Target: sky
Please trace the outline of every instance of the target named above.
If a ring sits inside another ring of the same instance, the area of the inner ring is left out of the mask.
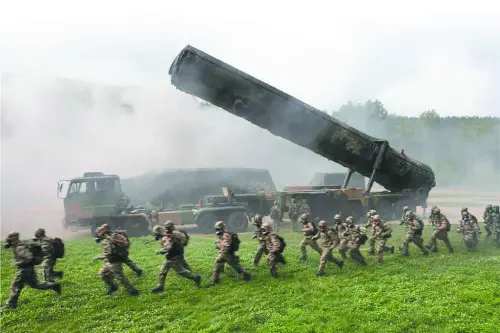
[[[500,116],[500,8],[491,1],[477,1],[467,6],[455,1],[424,1],[412,2],[390,1],[306,1],[296,5],[258,0],[237,4],[233,1],[147,1],[136,2],[126,1],[50,1],[1,1],[0,6],[0,72],[18,73],[35,79],[18,81],[3,89],[2,128],[2,221],[15,215],[22,220],[32,211],[28,207],[47,204],[61,207],[55,196],[56,180],[77,176],[86,171],[102,171],[128,177],[154,169],[189,167],[242,166],[268,168],[278,186],[307,183],[314,172],[342,171],[337,165],[227,113],[214,109],[200,110],[195,100],[171,86],[168,70],[173,59],[188,43],[322,110],[334,110],[347,101],[363,102],[369,99],[380,99],[391,113],[415,116],[426,110],[435,109],[442,115]],[[121,114],[118,107],[99,102],[93,106],[84,106],[73,97],[57,106],[50,96],[55,96],[53,77],[63,77],[95,83],[92,87],[95,96],[106,85],[134,86],[142,92],[128,92],[124,98],[133,104],[138,113],[133,116]]]

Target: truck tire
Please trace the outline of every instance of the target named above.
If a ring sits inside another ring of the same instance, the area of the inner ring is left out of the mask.
[[[197,224],[201,231],[205,233],[209,233],[214,231],[214,228],[215,224],[218,220],[216,215],[212,213],[200,213],[202,214],[198,220]]]
[[[247,215],[243,212],[234,212],[229,216],[227,224],[228,225],[228,229],[233,232],[243,232],[247,229],[248,225],[248,219]]]
[[[124,228],[128,236],[133,237],[147,236],[149,232],[149,226],[148,222],[141,218],[130,218],[126,220],[124,224]]]

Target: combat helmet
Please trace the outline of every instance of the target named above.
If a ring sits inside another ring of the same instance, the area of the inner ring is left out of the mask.
[[[303,213],[305,214],[303,214],[300,216],[302,224],[303,223],[307,223],[309,219],[309,214]]]
[[[169,220],[165,222],[164,226],[166,230],[167,231],[171,232],[172,231],[175,229],[175,226],[173,222]]]
[[[224,222],[222,221],[218,221],[215,223],[215,227],[216,235],[222,235],[224,233],[226,226]]]
[[[268,223],[264,223],[263,225],[262,223],[261,229],[262,229],[264,234],[266,235],[270,233],[272,230],[272,226]]]
[[[319,228],[324,230],[325,229],[327,228],[327,224],[325,220],[321,220],[319,223]]]
[[[46,233],[45,235],[45,230],[42,228],[40,228],[36,230],[34,235],[35,239],[39,239],[45,237]]]
[[[7,249],[9,248],[15,243],[19,241],[20,236],[18,232],[13,232],[9,233],[5,241],[6,241],[6,243],[4,247]]]

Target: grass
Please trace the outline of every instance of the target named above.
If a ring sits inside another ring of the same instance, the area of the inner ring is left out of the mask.
[[[482,239],[479,251],[468,254],[455,231],[450,233],[457,254],[450,256],[440,242],[440,254],[424,257],[413,244],[410,258],[387,254],[383,265],[378,265],[374,257],[368,256],[369,266],[361,268],[349,259],[341,272],[335,265],[327,265],[327,276],[321,278],[315,277],[319,256],[308,249],[309,261],[303,264],[298,261],[300,234],[283,232],[288,244],[285,254],[289,265],[279,267],[280,278],[271,280],[264,258],[257,269],[250,266],[256,246],[249,233],[240,235],[242,242],[240,252],[241,263],[254,273],[254,281],[233,280],[236,276],[228,267],[220,285],[209,289],[197,289],[191,281],[179,277],[172,271],[167,278],[166,291],[162,294],[152,294],[149,289],[156,284],[156,275],[163,258],[153,252],[160,247],[151,237],[132,240],[131,256],[144,270],[144,277],[138,278],[125,266],[125,273],[141,292],[139,297],[128,296],[122,289],[114,295],[108,295],[97,274],[102,263],[91,260],[102,249],[90,238],[67,240],[67,256],[57,264],[56,268],[64,270],[63,293],[60,297],[49,291],[39,291],[28,288],[24,289],[17,309],[2,313],[0,331],[8,332],[278,332],[498,332],[500,325],[500,290],[499,279],[500,249],[494,249]],[[193,236],[187,251],[187,259],[195,271],[203,274],[205,284],[209,278],[216,251],[213,247],[214,236]],[[1,249],[1,291],[3,304],[8,296],[9,288],[14,272],[11,253]],[[399,245],[403,232],[402,228],[397,227],[389,244]],[[431,230],[426,230],[426,242]]]

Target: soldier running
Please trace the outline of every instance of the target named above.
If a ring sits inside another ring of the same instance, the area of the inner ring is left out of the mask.
[[[138,290],[131,284],[124,274],[123,269],[123,263],[125,262],[128,255],[128,249],[130,245],[128,238],[123,232],[111,232],[108,225],[104,224],[96,229],[96,242],[102,243],[103,247],[103,252],[94,259],[99,260],[105,260],[103,268],[99,271],[99,275],[108,288],[108,293],[112,293],[118,290],[118,286],[115,282],[115,278],[128,292],[128,293],[135,296],[139,294]]]
[[[349,248],[349,225],[354,223],[354,220],[350,215],[344,224],[342,221],[338,213],[334,218],[335,224],[334,228],[339,236],[339,240],[338,249],[341,256],[343,260],[347,259],[346,253]]]
[[[264,253],[268,254],[268,252],[266,242],[266,238],[267,238],[263,233],[262,225],[263,225],[262,219],[261,215],[257,214],[254,219],[253,223],[256,228],[256,229],[252,238],[258,240],[258,246],[256,254],[255,254],[253,262],[254,266],[258,266],[258,264]]]
[[[449,221],[444,214],[442,214],[439,208],[434,205],[431,209],[430,219],[434,230],[431,236],[429,243],[426,247],[429,250],[434,253],[438,253],[437,241],[438,239],[443,241],[448,249],[449,253],[452,254],[454,253],[451,243],[448,236],[448,232],[450,231],[451,225]]]
[[[479,236],[481,232],[480,231],[479,227],[472,218],[470,214],[466,211],[462,211],[462,218],[456,232],[462,233],[464,242],[468,250],[471,251],[475,250],[477,248]]]
[[[486,239],[487,239],[492,235],[493,215],[493,207],[490,203],[489,205],[487,205],[485,210],[483,214],[484,225],[484,229],[486,233]]]
[[[407,227],[407,232],[402,244],[401,249],[400,247],[403,256],[409,256],[409,244],[413,242],[422,252],[426,257],[429,252],[423,245],[422,233],[423,231],[423,221],[416,216],[412,211],[407,211],[405,218],[406,223]]]
[[[377,239],[374,228],[373,227],[374,218],[376,215],[380,219],[380,216],[379,216],[375,210],[371,210],[367,213],[368,221],[366,225],[365,224],[365,229],[366,229],[370,228],[371,232],[371,234],[369,238],[369,248],[367,253],[370,255],[375,255],[375,247],[377,240]],[[384,252],[389,252],[394,253],[394,246],[391,247],[384,245]],[[382,220],[380,220],[381,224],[385,226],[386,222]]]
[[[235,255],[239,248],[239,240],[235,234],[226,231],[226,227],[223,221],[218,221],[215,225],[216,237],[217,235],[216,245],[219,251],[213,269],[213,273],[211,282],[208,286],[212,286],[220,282],[220,275],[223,268],[226,263],[232,267],[237,273],[242,274],[245,281],[249,281],[251,278],[251,274],[241,267],[239,261],[239,257]]]
[[[292,226],[292,231],[298,231],[298,221],[299,215],[298,208],[296,204],[295,199],[291,199],[291,202],[288,209],[288,216],[291,222]]]
[[[40,290],[46,290],[50,289],[55,291],[56,293],[61,294],[61,287],[58,282],[38,281],[34,266],[40,263],[43,255],[40,248],[40,253],[34,253],[33,248],[19,239],[19,232],[12,232],[7,236],[6,240],[5,249],[12,248],[14,256],[14,264],[18,269],[14,277],[10,290],[10,296],[7,305],[1,308],[4,309],[8,309],[17,307],[19,297],[24,286],[27,285],[32,288]]]
[[[303,261],[307,260],[307,254],[306,247],[309,246],[321,255],[323,253],[317,243],[317,241],[312,239],[316,234],[318,232],[317,228],[315,224],[309,221],[309,215],[305,214],[301,214],[301,222],[303,225],[303,229],[304,237],[300,244],[300,250],[301,254],[300,256],[300,260]]]
[[[392,229],[389,224],[385,223],[378,214],[372,217],[372,223],[371,227],[372,235],[377,245],[377,259],[379,264],[382,264],[384,252],[389,252],[394,253],[394,246],[389,247],[385,244],[387,244],[387,240],[391,237]]]
[[[45,229],[40,228],[35,231],[33,240],[41,246],[44,258],[44,259],[41,265],[41,269],[42,275],[45,281],[55,282],[54,277],[63,278],[63,271],[54,271],[54,267],[56,264],[58,254],[55,249],[53,243],[53,239],[46,236]]]
[[[267,223],[261,225],[262,233],[265,238],[265,244],[267,245],[268,259],[268,264],[270,271],[270,275],[274,278],[278,276],[276,267],[277,263],[281,263],[286,265],[286,261],[283,255],[284,247],[285,249],[286,244],[283,238],[272,231],[272,226]]]
[[[348,244],[349,252],[350,257],[355,261],[364,266],[367,264],[363,256],[360,251],[360,247],[365,243],[367,238],[365,229],[358,225],[354,224],[354,219],[351,215],[346,219],[348,227],[348,230],[346,231],[349,242]]]
[[[170,221],[166,221],[164,229],[160,226],[156,226],[154,230],[155,235],[161,235],[162,249],[156,251],[157,254],[165,255],[165,259],[160,269],[158,277],[158,284],[152,290],[153,293],[163,292],[166,276],[171,268],[175,270],[177,274],[186,278],[194,281],[199,288],[201,281],[201,276],[193,273],[188,269],[186,268],[187,264],[184,257],[184,248],[187,243],[187,235],[179,230],[176,230],[175,225]]]
[[[328,229],[327,222],[323,220],[319,222],[319,230],[317,234],[312,238],[314,240],[321,239],[322,243],[322,251],[321,255],[320,262],[316,276],[325,276],[324,270],[327,261],[334,262],[341,270],[343,266],[344,261],[336,259],[333,255],[333,249],[340,243],[340,239],[335,229]]]
[[[270,212],[270,216],[273,221],[273,227],[276,232],[279,232],[279,230],[282,218],[282,214],[280,206],[278,202],[279,201],[274,201],[274,205],[271,208]]]

